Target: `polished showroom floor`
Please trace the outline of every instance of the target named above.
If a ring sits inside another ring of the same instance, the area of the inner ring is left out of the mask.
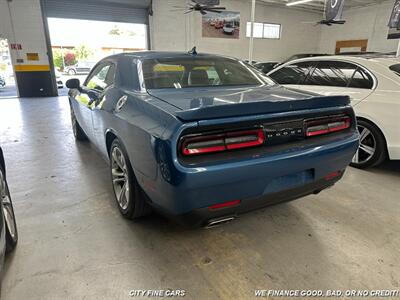
[[[129,299],[129,291],[135,289],[186,289],[186,299],[253,299],[255,289],[400,289],[400,162],[387,162],[381,167],[365,171],[349,168],[343,180],[333,188],[315,196],[249,213],[231,223],[212,229],[185,229],[157,215],[136,222],[128,221],[121,217],[114,202],[107,164],[88,143],[75,143],[71,130],[68,101],[64,98],[0,99],[0,144],[4,149],[8,170],[8,179],[13,198],[19,231],[19,243],[15,252],[7,258],[2,287],[2,299]]]

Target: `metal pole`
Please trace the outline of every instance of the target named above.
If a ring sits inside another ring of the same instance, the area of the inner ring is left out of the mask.
[[[398,50],[397,48],[397,53],[396,57],[400,57],[400,41],[399,39]]]
[[[253,60],[253,44],[254,40],[253,33],[255,17],[255,10],[256,0],[252,0],[251,17],[251,26],[250,35],[249,52],[249,63],[251,64]]]
[[[62,46],[61,47],[61,52],[62,58],[62,62],[63,72],[65,70],[65,66],[64,55],[64,50]]]

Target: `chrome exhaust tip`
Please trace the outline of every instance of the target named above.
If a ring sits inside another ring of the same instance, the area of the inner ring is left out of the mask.
[[[235,217],[231,216],[227,217],[217,218],[209,220],[205,226],[205,228],[212,228],[229,222],[235,219]]]

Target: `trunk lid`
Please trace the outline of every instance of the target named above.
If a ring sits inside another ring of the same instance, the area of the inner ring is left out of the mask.
[[[174,115],[184,121],[192,121],[219,118],[241,116],[259,114],[285,112],[308,109],[312,109],[332,107],[341,107],[349,104],[349,97],[345,96],[332,96],[326,97],[313,93],[276,86],[227,87],[196,88],[147,90],[150,95],[174,107],[170,110]]]

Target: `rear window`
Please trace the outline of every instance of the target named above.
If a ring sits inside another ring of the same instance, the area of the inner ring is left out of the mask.
[[[397,64],[393,65],[389,67],[390,69],[391,70],[399,76],[400,76],[400,64]]]
[[[334,61],[320,61],[317,65],[313,72],[308,77],[304,84],[309,85],[325,86],[340,87],[346,87],[366,89],[371,89],[373,86],[373,80],[371,76],[364,70],[358,66],[354,64],[346,62]]]
[[[284,85],[288,85],[292,84],[296,85],[298,84],[302,84],[314,62],[301,62],[299,63],[294,63],[281,68],[268,75],[278,83]]]
[[[260,85],[266,83],[252,70],[243,63],[233,59],[214,57],[209,58],[189,57],[179,58],[152,59],[143,61],[143,73],[146,89],[180,88],[199,87],[225,86],[246,85]]]

